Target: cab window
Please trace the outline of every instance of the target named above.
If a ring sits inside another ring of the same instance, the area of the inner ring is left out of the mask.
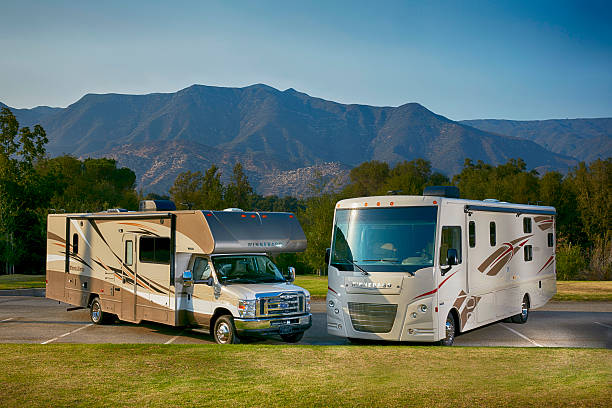
[[[193,280],[197,282],[198,281],[206,281],[211,275],[211,270],[208,261],[208,259],[204,258],[196,258],[194,262],[192,276],[193,274]]]
[[[457,252],[458,264],[462,263],[461,228],[462,227],[455,226],[451,227],[443,227],[441,236],[440,257],[440,265],[447,265],[447,253],[448,249],[455,249]]]

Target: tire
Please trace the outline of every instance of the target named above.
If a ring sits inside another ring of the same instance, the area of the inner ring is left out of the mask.
[[[512,322],[519,324],[523,324],[527,322],[529,315],[529,300],[527,295],[525,295],[522,302],[521,307],[521,313],[518,314],[511,317]]]
[[[239,337],[238,337],[232,316],[228,315],[221,315],[215,322],[213,332],[212,334],[214,339],[217,344],[235,344],[240,343]]]
[[[300,341],[303,337],[304,336],[304,332],[298,332],[300,333],[282,334],[280,336],[283,341],[287,342],[288,343],[296,343]]]
[[[95,297],[92,301],[89,308],[90,312],[90,318],[92,322],[97,325],[102,325],[106,324],[111,323],[115,320],[115,316],[107,312],[103,312],[100,301],[99,297]]]
[[[442,346],[451,346],[453,345],[456,332],[456,324],[455,319],[452,313],[449,313],[446,320],[445,325],[445,337],[438,342]]]

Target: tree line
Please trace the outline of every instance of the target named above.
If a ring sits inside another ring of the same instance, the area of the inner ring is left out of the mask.
[[[249,211],[288,211],[296,213],[304,229],[308,242],[306,252],[298,254],[285,254],[275,259],[280,267],[295,265],[300,273],[325,273],[324,252],[330,244],[334,206],[338,200],[352,197],[393,194],[420,195],[427,185],[454,185],[460,188],[461,197],[480,200],[490,198],[511,202],[551,205],[557,208],[557,270],[559,279],[612,279],[612,235],[610,227],[612,199],[612,158],[587,164],[581,163],[565,175],[552,170],[540,175],[534,170],[528,170],[524,161],[516,158],[497,166],[466,160],[461,172],[451,178],[434,171],[428,161],[421,159],[400,162],[393,165],[377,161],[365,162],[351,170],[348,184],[335,193],[323,193],[324,179],[316,178],[310,185],[309,199],[298,199],[293,197],[261,196],[254,191],[240,163],[235,165],[228,183],[223,185],[219,168],[214,165],[205,171],[185,172],[178,175],[167,197],[172,199],[179,209],[204,209],[217,210],[234,207]],[[80,159],[70,156],[48,158],[45,150],[46,136],[43,127],[21,128],[9,109],[4,108],[0,113],[0,249],[1,273],[43,273],[46,248],[46,217],[49,212],[94,212],[112,208],[136,210],[140,199],[163,197],[153,194],[145,195],[135,189],[136,176],[132,170],[118,167],[114,159]]]

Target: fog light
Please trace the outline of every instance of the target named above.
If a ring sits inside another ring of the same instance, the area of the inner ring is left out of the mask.
[[[414,330],[413,329],[409,329],[408,332],[409,334],[413,334],[414,332]]]
[[[338,329],[342,329],[342,324],[339,324],[337,325]]]
[[[339,309],[336,308],[334,311],[335,314],[339,314]]]
[[[333,300],[329,300],[328,304],[330,308],[333,308],[335,304]]]
[[[411,317],[413,318],[417,318],[417,313],[416,312],[412,312]]]
[[[419,310],[423,313],[425,313],[427,310],[427,306],[423,304],[419,306]]]

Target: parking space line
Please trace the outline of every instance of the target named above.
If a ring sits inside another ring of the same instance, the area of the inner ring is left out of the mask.
[[[598,322],[593,322],[593,323],[607,328],[612,329],[612,326]]]
[[[522,338],[528,341],[534,345],[538,347],[545,347],[536,342],[519,332],[505,325],[500,323],[500,327],[501,326],[512,332]]]
[[[181,331],[180,333],[172,338],[163,344],[170,344],[172,343],[182,335],[184,331]]]
[[[5,320],[0,320],[0,324],[2,322],[6,322],[12,320],[13,320],[12,316],[11,318],[3,319]]]
[[[86,325],[69,332],[61,335],[52,339],[46,341],[41,343],[42,344],[47,344],[69,335],[77,332],[93,325],[93,323],[91,323]]]

